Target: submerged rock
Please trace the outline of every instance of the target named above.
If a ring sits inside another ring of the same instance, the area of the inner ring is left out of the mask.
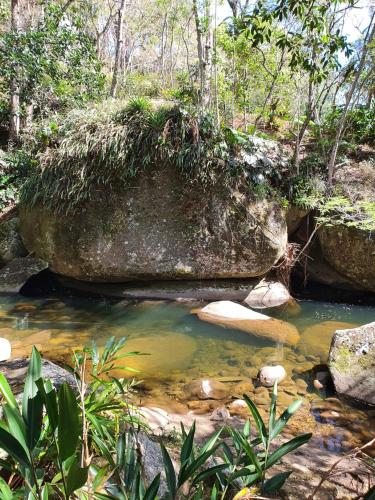
[[[241,278],[264,275],[284,253],[287,242],[287,231],[284,209],[274,202],[247,199],[244,195],[231,191],[220,183],[210,187],[187,183],[176,167],[160,167],[140,173],[127,187],[118,192],[109,192],[98,189],[92,199],[81,206],[74,215],[55,214],[45,206],[26,207],[20,208],[21,230],[22,238],[28,250],[48,262],[50,269],[58,274],[84,281],[101,282],[122,282],[137,279],[178,279]]]
[[[375,405],[375,321],[369,324],[348,330],[337,330],[334,335],[329,355],[329,367],[337,393],[369,405]]]
[[[251,334],[269,339],[276,342],[281,342],[293,345],[299,341],[300,337],[297,329],[290,323],[261,314],[243,306],[230,301],[219,301],[212,303],[197,311],[199,319],[223,326],[241,330]]]
[[[167,333],[163,335],[150,335],[142,337],[129,338],[126,343],[126,348],[127,352],[139,352],[144,354],[123,358],[117,362],[117,366],[122,367],[126,366],[139,371],[139,376],[142,377],[146,374],[149,375],[157,375],[169,373],[172,369],[182,369],[189,364],[197,348],[197,344],[194,338],[178,333],[173,334]],[[125,372],[121,370],[117,375],[124,376]],[[127,372],[134,377],[134,372]],[[116,367],[113,372],[116,376]]]
[[[258,376],[260,382],[263,386],[268,387],[272,387],[276,382],[281,383],[286,377],[286,372],[283,366],[279,365],[274,366],[265,366],[260,369]]]
[[[244,301],[249,307],[256,309],[265,309],[279,307],[287,303],[292,300],[289,290],[280,282],[272,281],[264,279],[252,289]]]
[[[35,275],[46,269],[49,265],[44,261],[37,258],[27,257],[22,258],[17,258],[0,270],[0,293],[18,293],[28,280]]]
[[[201,400],[212,399],[219,400],[227,398],[229,395],[229,389],[225,384],[218,381],[214,379],[207,378],[194,381],[189,384],[185,387],[185,394],[187,398],[193,399],[197,398]]]
[[[297,349],[307,355],[319,356],[321,362],[325,363],[328,359],[328,355],[333,335],[336,330],[356,328],[356,325],[351,323],[334,321],[329,320],[307,327],[302,333],[300,342]]]
[[[322,227],[319,233],[319,240],[322,253],[327,262],[338,272],[348,278],[361,288],[370,291],[375,292],[375,235],[370,232],[342,225],[334,225],[327,227]]]

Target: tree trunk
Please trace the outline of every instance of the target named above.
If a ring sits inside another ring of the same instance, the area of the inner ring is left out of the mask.
[[[123,42],[123,18],[125,6],[125,0],[121,0],[121,3],[117,15],[116,39],[115,60],[114,67],[113,71],[111,89],[111,96],[115,98],[116,94],[118,81],[118,75],[121,57]]]
[[[9,142],[10,144],[14,144],[18,141],[20,129],[20,88],[18,78],[18,69],[16,66],[15,70],[15,74],[12,78],[10,86],[10,119]],[[18,31],[19,27],[19,20],[20,16],[19,7],[19,0],[11,0],[11,29],[16,32]]]
[[[193,0],[193,11],[195,19],[197,38],[197,48],[199,64],[200,87],[199,104],[202,109],[209,106],[210,100],[211,81],[212,61],[212,26],[210,12],[210,0],[205,0],[204,16],[207,18],[203,21],[200,14],[198,6],[198,0]],[[206,28],[203,27],[205,23]]]
[[[346,96],[346,102],[339,121],[335,137],[335,140],[331,150],[330,158],[327,166],[328,172],[328,187],[330,188],[332,184],[335,164],[339,146],[344,128],[349,107],[351,101],[358,84],[360,76],[365,66],[369,46],[374,39],[375,35],[375,23],[373,24],[375,18],[375,14],[373,14],[371,20],[368,31],[368,35],[365,39],[357,71],[354,79]]]

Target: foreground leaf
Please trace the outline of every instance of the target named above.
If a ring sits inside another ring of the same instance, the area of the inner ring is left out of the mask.
[[[77,446],[80,432],[79,417],[79,410],[75,395],[70,386],[65,382],[60,388],[58,394],[58,440],[59,454],[62,461],[64,461],[75,453]]]
[[[293,471],[290,471],[286,472],[282,472],[275,475],[271,478],[267,480],[264,484],[262,492],[264,494],[269,494],[274,493],[280,490],[283,485],[292,472]]]

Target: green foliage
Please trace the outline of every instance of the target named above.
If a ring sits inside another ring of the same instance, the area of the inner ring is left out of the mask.
[[[347,118],[347,123],[343,135],[343,141],[356,144],[375,144],[375,101],[370,107],[360,106],[348,111]],[[326,115],[324,121],[319,130],[319,135],[331,140],[334,138],[343,109],[339,107],[331,109]]]
[[[241,488],[248,487],[260,482],[261,493],[266,494],[272,493],[280,489],[292,471],[277,474],[266,481],[265,476],[267,471],[284,456],[309,441],[311,434],[303,434],[271,450],[271,442],[278,437],[289,420],[299,408],[302,401],[295,401],[276,419],[277,391],[277,382],[273,390],[269,413],[268,425],[266,425],[253,402],[244,394],[244,398],[253,418],[258,436],[251,438],[250,421],[246,422],[242,432],[229,426],[227,429],[233,444],[228,446],[226,442],[223,446],[223,454],[224,462],[227,466],[225,470],[217,473],[218,480],[216,486],[219,491],[224,491],[220,498],[224,498],[230,486],[234,486],[239,480]]]
[[[35,25],[28,26],[22,31],[11,30],[2,34],[0,40],[0,75],[1,89],[9,90],[11,80],[15,78],[21,89],[21,102],[24,106],[30,103],[45,114],[49,109],[64,106],[76,102],[89,100],[100,94],[104,83],[104,78],[100,71],[100,65],[96,57],[93,40],[82,30],[82,20],[77,12],[66,22],[65,13],[63,7],[49,0],[44,6],[44,15],[40,17]]]
[[[113,102],[73,111],[53,121],[54,129],[48,134],[37,132],[31,146],[41,163],[33,172],[22,189],[21,201],[30,206],[40,202],[57,211],[73,211],[82,203],[92,198],[98,186],[105,186],[111,189],[120,189],[125,186],[142,170],[155,168],[160,165],[170,165],[178,170],[188,182],[197,181],[205,185],[219,183],[234,186],[241,182],[250,193],[253,185],[266,184],[266,176],[271,180],[278,175],[275,169],[266,167],[263,173],[250,168],[237,155],[240,149],[252,151],[254,146],[248,136],[229,128],[217,128],[212,117],[177,107],[163,107],[154,110],[145,98],[137,98],[124,105]],[[52,130],[44,126],[41,130]]]
[[[143,457],[140,452],[138,430],[141,424],[136,409],[127,403],[132,385],[109,375],[117,360],[140,353],[121,353],[126,340],[110,338],[100,354],[96,345],[75,354],[75,365],[73,372],[77,382],[77,393],[65,382],[57,391],[49,379],[42,378],[42,362],[38,352],[34,347],[25,381],[23,400],[21,409],[4,375],[0,374],[0,392],[2,396],[3,419],[0,423],[0,447],[9,454],[8,461],[1,461],[0,466],[10,479],[8,483],[0,477],[1,498],[15,500],[23,497],[39,500],[85,498],[89,487],[95,499],[126,500],[154,500],[157,496],[162,474],[157,474],[148,485],[144,482]],[[168,494],[171,500],[181,499],[226,498],[240,487],[258,484],[263,494],[273,493],[282,487],[291,472],[283,472],[266,479],[266,472],[285,455],[308,441],[311,435],[307,434],[295,438],[271,450],[271,442],[279,436],[288,421],[298,409],[301,402],[297,400],[276,419],[277,386],[275,385],[271,402],[268,425],[266,426],[253,402],[244,394],[245,399],[255,423],[256,437],[250,435],[250,421],[246,422],[243,432],[229,426],[216,432],[198,447],[194,441],[196,428],[194,423],[188,433],[181,423],[181,441],[172,456],[180,463],[176,474],[171,453],[160,443]],[[92,367],[89,381],[85,381],[87,365]],[[228,437],[220,439],[224,430]]]

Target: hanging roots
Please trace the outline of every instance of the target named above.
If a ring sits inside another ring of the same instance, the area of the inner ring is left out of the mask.
[[[297,243],[288,243],[285,250],[284,254],[278,262],[273,268],[276,274],[277,280],[281,282],[289,289],[290,287],[290,278],[292,270],[295,265],[298,261],[300,256],[300,249],[301,245]]]

